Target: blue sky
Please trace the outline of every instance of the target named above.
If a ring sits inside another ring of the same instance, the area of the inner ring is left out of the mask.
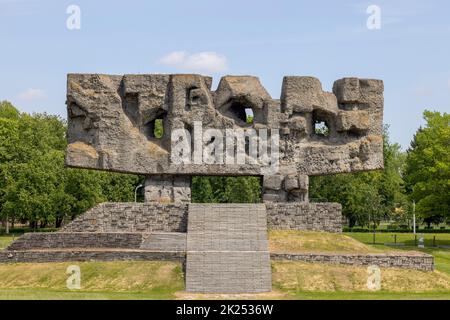
[[[216,85],[220,76],[228,74],[247,74],[259,76],[263,84],[274,98],[279,98],[283,75],[306,75],[318,77],[326,90],[331,90],[334,80],[347,76],[382,79],[385,83],[385,123],[390,125],[391,139],[407,148],[416,129],[423,124],[422,110],[427,109],[450,112],[450,3],[446,1],[388,1],[384,0],[362,1],[297,1],[235,0],[217,1],[207,0],[123,1],[73,1],[0,0],[0,99],[12,101],[22,112],[46,112],[66,117],[65,96],[66,74],[76,72],[121,74],[128,73],[172,73],[195,72],[212,75]],[[369,30],[365,24],[369,16],[365,11],[369,5],[377,5],[381,10],[381,30]],[[80,30],[70,30],[65,26],[69,16],[66,12],[68,5],[77,5],[81,11]]]

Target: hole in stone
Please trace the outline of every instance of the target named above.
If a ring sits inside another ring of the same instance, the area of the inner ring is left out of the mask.
[[[246,123],[251,124],[253,124],[254,120],[254,114],[252,109],[250,108],[245,108],[246,118]]]
[[[238,102],[233,102],[230,107],[229,110],[232,115],[236,118],[240,120],[245,123],[247,123],[247,117],[246,108],[247,110],[246,106]]]
[[[148,138],[161,139],[163,138],[164,134],[164,122],[162,117],[159,117],[147,123],[145,127],[145,133]]]
[[[314,134],[319,136],[328,137],[330,134],[330,130],[329,126],[326,121],[318,119],[315,119],[313,123],[313,130]]]
[[[158,139],[161,139],[163,137],[164,133],[163,123],[163,119],[155,119],[154,131],[154,137]]]
[[[347,132],[347,136],[351,138],[360,138],[361,136],[361,132],[352,128]]]
[[[319,135],[328,136],[329,134],[329,130],[328,126],[325,121],[315,121],[314,126],[314,130],[315,134]]]

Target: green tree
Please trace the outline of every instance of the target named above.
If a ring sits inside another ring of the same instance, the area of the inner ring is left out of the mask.
[[[192,201],[198,203],[254,203],[261,202],[261,190],[259,177],[235,177],[213,176],[198,176],[192,178]]]
[[[192,191],[191,189],[192,197],[192,202],[197,203],[217,203],[217,202],[213,194],[213,191],[210,180],[212,180],[208,177],[192,177],[192,187],[191,185]]]
[[[8,214],[4,211],[4,206],[7,187],[13,182],[13,178],[11,174],[11,163],[17,156],[17,146],[19,142],[19,124],[17,120],[19,116],[19,112],[9,103],[4,101],[0,103],[0,220],[8,232],[9,228],[8,221]]]
[[[10,102],[6,101],[0,101],[0,118],[7,119],[13,119],[17,120],[19,118],[20,114],[20,113]]]
[[[407,183],[407,187],[410,192],[411,200],[415,200],[417,213],[429,226],[433,223],[438,223],[450,217],[450,114],[437,112],[425,111],[423,115],[426,122],[425,128],[419,128],[412,141],[407,153],[405,179]]]
[[[260,178],[256,177],[227,177],[226,180],[225,194],[226,202],[231,203],[256,203],[261,202]]]
[[[402,175],[405,157],[399,145],[389,142],[388,127],[385,127],[383,137],[384,159],[384,169],[376,171],[341,174],[326,176],[311,177],[310,186],[310,199],[321,201],[329,201],[341,203],[343,208],[343,214],[348,220],[350,226],[358,225],[362,226],[367,225],[371,222],[376,225],[382,220],[391,217],[397,207],[407,205],[407,203]]]
[[[72,169],[64,167],[64,155],[66,147],[66,133],[67,127],[65,121],[58,117],[45,114],[32,114],[20,113],[9,102],[0,102],[0,218],[5,225],[7,220],[13,223],[17,221],[29,223],[31,227],[35,228],[53,225],[59,227],[65,219],[72,219],[100,202],[107,201],[134,201],[134,188],[141,182],[143,178],[133,175],[118,174],[80,169]]]

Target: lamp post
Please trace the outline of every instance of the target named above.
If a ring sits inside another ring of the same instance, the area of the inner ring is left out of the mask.
[[[6,222],[5,226],[6,230],[5,229],[6,234],[9,234],[9,215],[10,214],[6,213]],[[4,179],[6,182],[7,184],[8,180],[8,176],[6,175],[5,174]]]
[[[415,208],[415,200],[413,200],[413,234],[416,235],[416,223]]]
[[[138,189],[143,187],[143,185],[142,184],[138,185],[135,189],[135,202],[137,202],[137,193]]]

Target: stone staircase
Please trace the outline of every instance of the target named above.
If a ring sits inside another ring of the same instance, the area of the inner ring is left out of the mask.
[[[268,249],[266,208],[263,204],[189,204],[186,267],[186,290],[190,292],[211,293],[254,293],[271,291],[271,276],[270,257]]]

